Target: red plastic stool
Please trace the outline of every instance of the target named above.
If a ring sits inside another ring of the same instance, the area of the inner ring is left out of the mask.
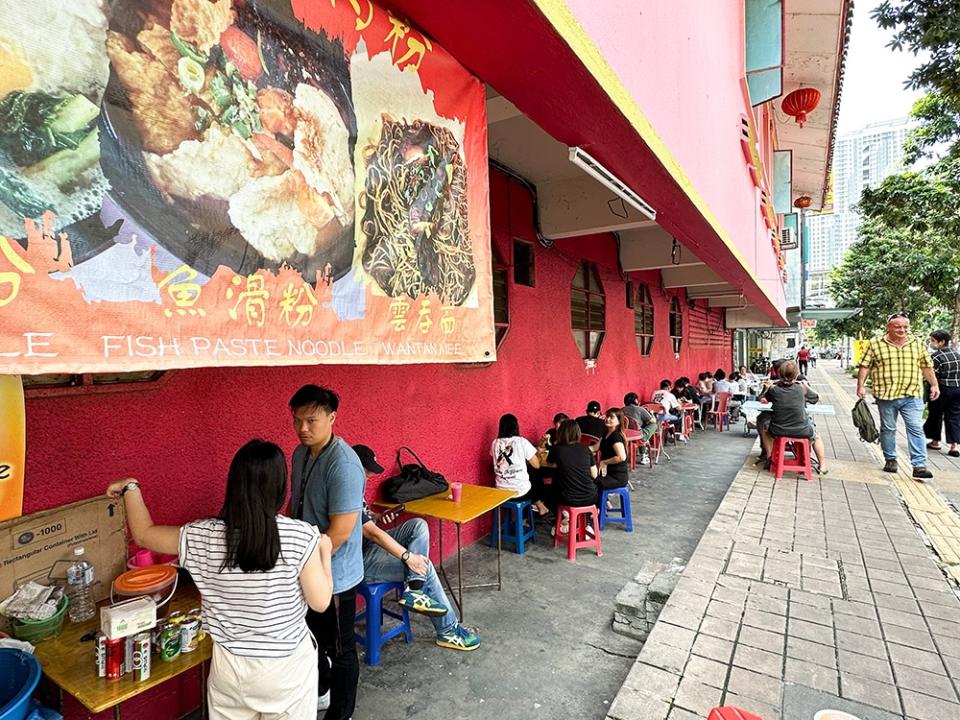
[[[560,505],[557,510],[557,518],[554,533],[553,548],[557,548],[561,537],[567,537],[567,559],[574,562],[576,558],[576,551],[581,548],[594,547],[598,557],[602,555],[598,510],[596,506],[592,505],[584,507],[573,507]],[[560,533],[563,511],[569,513],[569,532],[565,534]],[[595,537],[591,539],[587,536],[586,528],[588,515],[591,519]]]
[[[708,716],[708,720],[764,720],[760,717],[736,707],[728,706],[723,707],[718,707],[713,709]]]
[[[796,472],[804,474],[808,481],[812,481],[812,475],[810,451],[810,441],[806,438],[779,437],[775,438],[771,456],[771,470],[776,480],[780,480],[785,472]],[[786,456],[789,444],[795,457],[789,461]]]

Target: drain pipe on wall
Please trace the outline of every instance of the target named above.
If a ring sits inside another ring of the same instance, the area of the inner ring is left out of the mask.
[[[533,222],[534,230],[538,241],[544,248],[552,248],[554,245],[554,241],[544,236],[541,230],[537,191],[536,185],[530,180],[511,168],[493,159],[488,159],[489,166],[502,173],[519,183],[523,186],[530,192],[532,200]]]

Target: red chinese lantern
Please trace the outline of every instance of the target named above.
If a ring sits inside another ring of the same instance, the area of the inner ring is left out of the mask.
[[[794,202],[794,206],[800,209],[804,209],[809,208],[812,204],[812,197],[804,195],[797,198]]]
[[[784,99],[781,106],[783,111],[787,114],[794,117],[799,126],[802,128],[808,116],[818,105],[821,98],[821,94],[817,89],[808,87],[798,89],[788,94]]]

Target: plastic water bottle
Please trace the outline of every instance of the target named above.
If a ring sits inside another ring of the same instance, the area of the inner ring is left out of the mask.
[[[86,560],[83,546],[74,549],[74,559],[67,571],[68,615],[71,622],[84,622],[93,618],[96,611],[95,605],[91,596],[91,589],[94,579],[94,570],[92,564]]]

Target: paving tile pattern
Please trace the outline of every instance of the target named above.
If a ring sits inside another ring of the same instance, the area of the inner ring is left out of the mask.
[[[865,482],[849,471],[810,482],[787,477],[775,483],[769,473],[755,469],[752,456],[732,483],[608,714],[609,720],[682,720],[705,716],[714,705],[736,705],[769,720],[780,720],[782,687],[788,683],[799,684],[915,720],[960,718],[960,598],[902,504],[898,489],[889,482]],[[836,442],[853,431],[846,414],[825,423],[834,457],[855,468],[863,462],[876,463],[855,445]]]

